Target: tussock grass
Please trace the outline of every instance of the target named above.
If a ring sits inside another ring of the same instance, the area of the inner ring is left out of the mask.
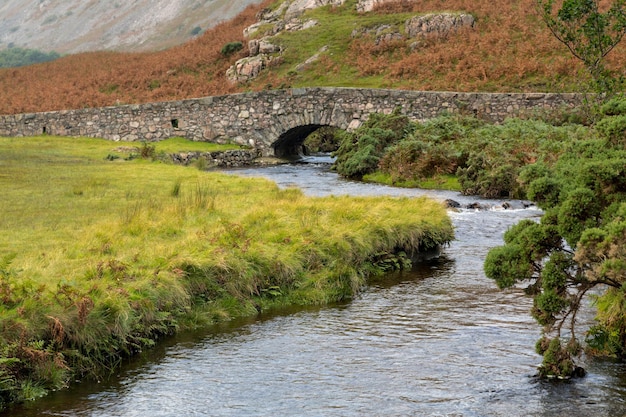
[[[282,190],[268,180],[242,178],[139,159],[109,161],[105,157],[117,144],[97,139],[38,138],[0,139],[0,189],[4,190],[0,205],[0,321],[0,403],[23,400],[63,386],[71,375],[100,374],[115,368],[121,358],[150,346],[162,335],[257,312],[280,305],[328,303],[354,296],[370,277],[394,264],[402,266],[413,252],[434,248],[451,240],[453,231],[444,208],[439,203],[424,199],[356,198],[343,197],[307,198],[297,189]]]

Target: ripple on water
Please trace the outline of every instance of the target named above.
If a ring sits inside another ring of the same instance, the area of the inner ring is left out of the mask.
[[[450,211],[458,237],[437,259],[421,263],[414,271],[391,275],[373,285],[349,304],[319,309],[308,309],[285,315],[266,316],[257,321],[228,327],[186,340],[184,335],[152,352],[152,359],[139,361],[112,380],[96,386],[84,384],[67,393],[58,393],[12,415],[101,416],[249,416],[272,415],[325,416],[626,416],[626,366],[602,360],[589,363],[587,378],[553,385],[537,380],[534,376],[540,357],[533,352],[539,329],[528,314],[532,302],[518,290],[500,291],[482,272],[482,262],[489,248],[502,244],[503,231],[523,218],[539,218],[539,210]],[[427,195],[440,199],[452,198],[464,204],[469,198],[450,193],[405,190],[343,181],[322,167],[283,166],[257,170],[238,171],[241,175],[266,176],[282,184],[296,184],[310,195],[346,194]]]

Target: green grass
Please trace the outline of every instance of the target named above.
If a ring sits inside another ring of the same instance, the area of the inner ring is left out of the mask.
[[[287,76],[291,81],[291,86],[296,87],[321,85],[326,86],[346,86],[366,88],[379,88],[386,83],[384,75],[380,74],[363,76],[350,59],[346,59],[350,51],[353,29],[372,28],[384,24],[396,26],[402,31],[406,20],[415,13],[402,13],[389,15],[375,14],[357,14],[355,1],[350,1],[339,7],[327,6],[307,11],[302,18],[303,22],[311,18],[317,21],[317,25],[304,31],[283,32],[276,37],[276,43],[283,47],[282,57],[285,63],[274,70],[276,75],[283,77]],[[329,60],[325,62],[321,61],[312,64],[308,71],[295,72],[297,66],[319,52],[321,48],[325,46],[329,48],[321,54]],[[264,74],[259,79],[259,83],[263,83]],[[327,68],[328,64],[333,65],[332,69]]]
[[[353,297],[371,275],[405,263],[407,253],[433,248],[453,239],[453,228],[442,204],[427,199],[357,198],[341,197],[307,198],[297,189],[281,190],[271,181],[236,177],[141,159],[108,161],[105,157],[121,144],[101,140],[42,137],[34,138],[0,138],[0,212],[0,322],[0,408],[13,401],[21,401],[64,386],[72,378],[87,374],[100,375],[114,369],[123,357],[150,346],[162,335],[285,305],[321,304]]]
[[[452,175],[440,175],[430,178],[415,180],[393,180],[391,175],[378,171],[371,174],[367,174],[363,177],[363,181],[368,182],[384,184],[397,187],[410,188],[433,189],[456,191],[461,191],[461,186],[456,176]]]

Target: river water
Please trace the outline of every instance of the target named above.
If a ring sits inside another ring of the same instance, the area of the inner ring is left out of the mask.
[[[115,377],[101,383],[83,383],[10,411],[11,416],[464,416],[626,416],[626,365],[604,360],[586,360],[587,377],[573,381],[551,383],[539,381],[534,374],[541,359],[533,350],[540,329],[529,316],[530,300],[517,290],[501,291],[483,274],[482,263],[488,248],[502,244],[502,232],[523,218],[538,218],[541,213],[535,208],[506,210],[499,207],[500,203],[464,197],[452,192],[410,190],[346,181],[328,170],[328,159],[316,158],[309,163],[239,170],[235,174],[268,177],[284,187],[298,186],[308,195],[428,195],[441,200],[451,198],[463,204],[474,202],[494,206],[488,210],[464,210],[450,213],[456,228],[456,240],[437,258],[419,264],[412,271],[392,274],[376,282],[353,301],[333,306],[285,311],[217,326],[204,332],[178,335],[123,367]]]

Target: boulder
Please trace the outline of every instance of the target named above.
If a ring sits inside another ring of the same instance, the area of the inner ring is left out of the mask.
[[[362,13],[368,12],[372,11],[375,7],[381,4],[387,3],[396,0],[359,0],[356,6],[357,12]]]
[[[406,33],[410,38],[420,37],[433,34],[443,36],[463,28],[469,28],[473,27],[475,23],[475,19],[472,15],[463,13],[441,13],[437,14],[428,14],[419,16],[415,16],[407,20],[405,24]]]
[[[234,66],[230,67],[226,74],[227,78],[233,83],[240,82],[245,82],[257,77],[262,70],[266,67],[270,57],[260,54],[255,56],[241,59],[236,62]]]
[[[286,11],[284,16],[284,20],[287,21],[300,16],[307,10],[309,10],[328,5],[330,4],[338,6],[343,4],[345,0],[294,0],[288,7]]]
[[[458,202],[454,200],[451,199],[447,199],[443,201],[446,208],[452,208],[456,209],[461,208],[461,204]]]
[[[265,55],[281,52],[281,47],[271,43],[269,37],[265,37],[261,39],[256,39],[249,41],[248,46],[250,56],[255,56],[259,54],[267,54]]]

